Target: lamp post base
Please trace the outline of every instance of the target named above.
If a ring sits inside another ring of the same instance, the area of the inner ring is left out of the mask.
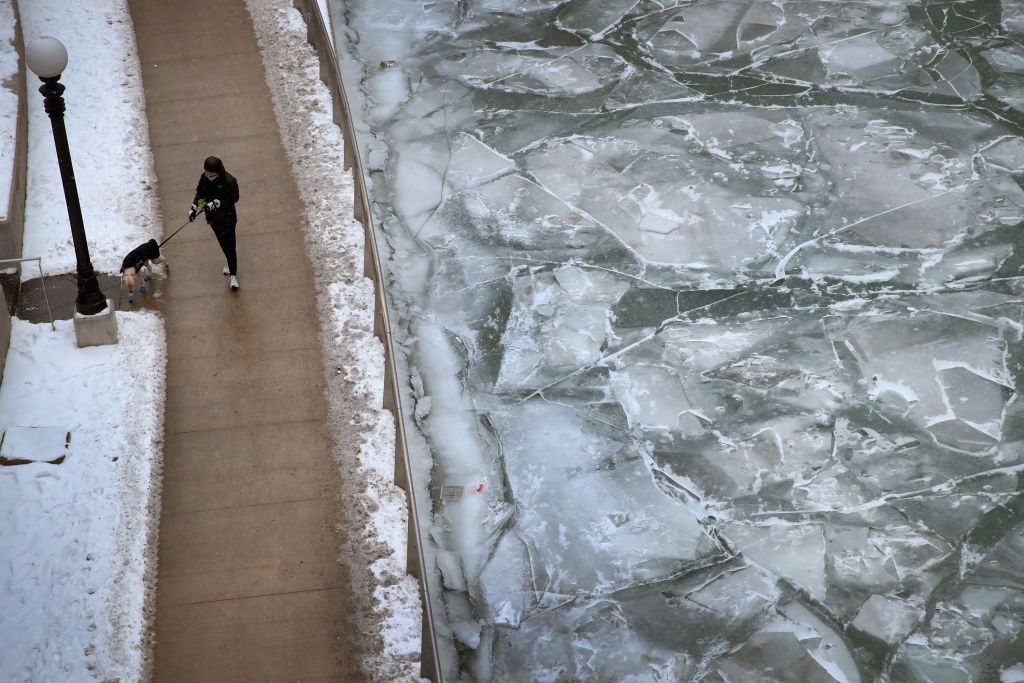
[[[76,344],[79,348],[91,346],[116,344],[118,340],[116,316],[111,300],[106,300],[106,308],[98,314],[92,315],[86,315],[76,312],[74,316],[74,324],[76,339]]]

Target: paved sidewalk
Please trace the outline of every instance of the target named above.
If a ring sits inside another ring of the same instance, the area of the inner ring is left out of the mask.
[[[250,18],[243,0],[128,0],[136,32],[166,230],[183,223],[205,156],[218,155],[240,182],[238,238],[240,293],[231,293],[221,272],[224,261],[211,231],[200,218],[165,247],[173,267],[159,304],[167,318],[168,362],[164,486],[160,534],[154,677],[157,681],[351,681],[360,679],[358,653],[349,649],[351,598],[344,567],[337,562],[340,544],[336,534],[338,475],[331,456],[323,393],[324,381],[311,267],[305,253],[297,191],[280,139]]]

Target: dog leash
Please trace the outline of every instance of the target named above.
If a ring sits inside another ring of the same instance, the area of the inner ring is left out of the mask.
[[[190,224],[194,221],[194,219],[190,219],[177,229],[168,237],[157,245],[161,248],[171,239],[179,232]],[[202,209],[199,213],[206,213],[206,205],[204,205]]]

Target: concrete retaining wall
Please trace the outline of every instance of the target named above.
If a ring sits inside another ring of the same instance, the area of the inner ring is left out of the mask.
[[[0,220],[0,259],[19,258],[22,254],[24,216],[26,195],[27,159],[27,95],[26,82],[23,65],[24,61],[24,43],[16,0],[11,0],[13,6],[15,19],[15,45],[18,55],[17,75],[13,82],[0,84],[0,87],[16,88],[18,96],[18,109],[15,136],[15,151],[13,164],[10,196],[0,201],[7,201],[6,219]],[[11,321],[7,313],[7,303],[0,291],[0,301],[3,305],[0,315],[0,383],[2,383],[3,373],[10,341]]]
[[[26,190],[27,160],[27,107],[26,82],[23,65],[24,61],[24,48],[20,22],[18,15],[16,2],[12,1],[16,21],[15,42],[19,60],[16,79],[11,83],[0,84],[0,87],[14,88],[18,95],[18,109],[15,139],[15,152],[10,197],[5,199],[7,203],[6,218],[0,220],[0,259],[17,258],[21,257]]]

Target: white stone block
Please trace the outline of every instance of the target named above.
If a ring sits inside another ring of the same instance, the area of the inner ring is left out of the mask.
[[[106,308],[98,314],[92,315],[82,315],[76,311],[74,318],[74,324],[77,346],[81,348],[90,346],[116,344],[118,341],[116,315],[112,302],[108,299]]]

